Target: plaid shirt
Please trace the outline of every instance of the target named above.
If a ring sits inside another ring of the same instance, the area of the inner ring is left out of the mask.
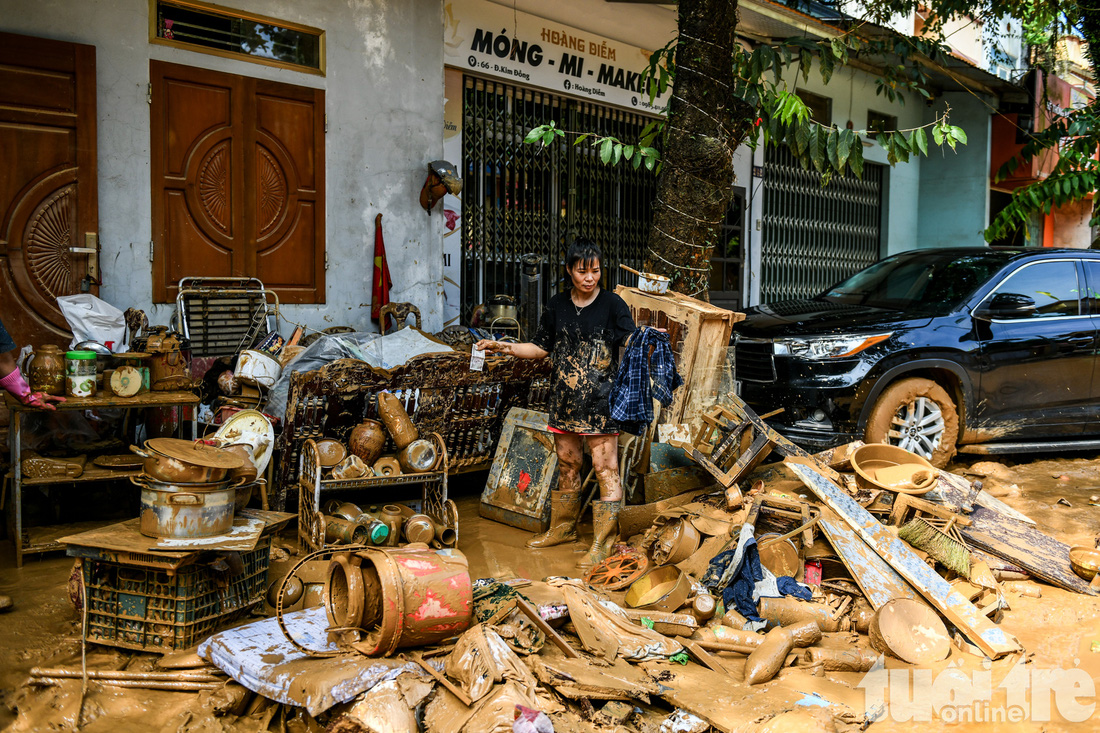
[[[643,327],[633,332],[610,393],[611,418],[619,423],[623,430],[638,435],[643,434],[653,419],[652,398],[656,397],[663,406],[671,405],[674,390],[684,383],[676,369],[675,360],[670,347],[668,335],[653,328]],[[652,345],[654,353],[648,354]]]

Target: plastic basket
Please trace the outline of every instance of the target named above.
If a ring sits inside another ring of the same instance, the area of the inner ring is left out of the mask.
[[[147,651],[186,649],[195,645],[214,632],[242,617],[263,598],[270,559],[271,537],[261,537],[255,550],[240,553],[245,568],[240,574],[226,577],[203,565],[186,565],[172,574],[153,568],[87,559],[82,560],[82,571],[88,606],[87,642]]]

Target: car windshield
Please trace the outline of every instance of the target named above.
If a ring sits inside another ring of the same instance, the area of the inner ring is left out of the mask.
[[[816,299],[855,305],[862,305],[929,315],[942,315],[950,312],[1005,265],[1005,253],[978,251],[972,254],[940,253],[931,250],[904,253],[887,258],[859,272],[819,295]]]

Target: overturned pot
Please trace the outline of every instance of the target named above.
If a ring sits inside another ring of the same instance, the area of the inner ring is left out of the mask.
[[[456,550],[432,550],[420,543],[400,548],[367,548],[334,556],[330,562],[324,594],[324,602],[330,626],[341,629],[340,640],[344,643],[360,642],[355,647],[369,656],[388,656],[399,648],[436,644],[469,628],[472,611],[472,586],[465,556]],[[360,629],[372,629],[359,639]]]

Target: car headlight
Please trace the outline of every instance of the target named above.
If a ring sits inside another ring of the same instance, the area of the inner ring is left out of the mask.
[[[777,339],[774,343],[774,355],[779,356],[795,356],[812,359],[826,359],[852,356],[889,338],[892,332],[870,335],[844,335],[808,338],[793,338]]]

